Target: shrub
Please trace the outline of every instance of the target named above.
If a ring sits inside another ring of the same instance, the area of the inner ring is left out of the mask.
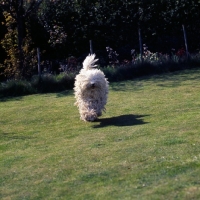
[[[166,56],[159,55],[159,57],[154,56],[150,53],[148,53],[146,58],[142,62],[136,59],[137,62],[134,62],[126,64],[111,65],[106,67],[101,68],[109,82],[113,82],[131,79],[142,76],[147,75],[155,74],[159,74],[167,72],[171,72],[179,70],[192,68],[196,67],[200,67],[200,53],[193,55],[191,55],[189,60],[184,58],[178,59],[177,55],[172,56],[171,58]],[[54,75],[47,73],[43,74],[40,76],[36,75],[32,77],[31,81],[24,81],[10,80],[5,82],[0,85],[0,96],[13,96],[30,94],[37,93],[58,92],[69,89],[73,89],[75,77],[78,71],[70,72],[61,72],[59,75]]]
[[[35,70],[36,68],[35,67],[37,62],[36,55],[36,51],[34,47],[34,45],[31,39],[30,33],[28,29],[24,30],[26,33],[24,37],[23,38],[22,47],[21,45],[22,51],[19,50],[19,41],[18,43],[19,38],[18,37],[19,33],[17,30],[17,22],[15,18],[8,12],[3,12],[5,19],[7,28],[7,32],[4,37],[0,42],[0,44],[3,48],[7,55],[5,60],[4,60],[3,64],[0,64],[1,74],[7,78],[14,78],[20,80],[21,78],[30,77]],[[27,29],[30,25],[27,23],[25,23]]]
[[[59,80],[60,88],[67,89],[72,89],[74,86],[74,82],[76,74],[77,73],[63,73],[57,77],[61,80]]]
[[[62,73],[58,75],[46,74],[42,75],[41,77],[37,76],[33,76],[31,82],[32,87],[36,89],[39,93],[53,92],[57,92],[62,91],[68,89],[72,89],[74,85],[74,81],[75,75],[74,73]]]
[[[46,74],[42,75],[41,77],[37,75],[33,76],[31,80],[30,81],[20,80],[9,80],[0,84],[0,97],[7,96],[18,96],[30,94],[39,93],[58,92],[69,89],[73,89],[75,76],[75,73],[63,73],[58,75]]]
[[[1,84],[0,89],[0,96],[18,96],[30,94],[36,93],[36,90],[32,87],[31,83],[27,81],[17,80],[10,80],[6,81],[7,82]]]
[[[56,81],[53,75],[49,74],[44,74],[46,75],[42,75],[41,77],[36,75],[32,77],[31,83],[32,87],[34,87],[36,89],[38,93],[53,92],[55,89],[56,85]]]

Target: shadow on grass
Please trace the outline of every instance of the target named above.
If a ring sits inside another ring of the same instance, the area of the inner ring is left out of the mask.
[[[130,80],[132,81],[128,82],[126,79],[126,81],[118,82],[112,82],[114,83],[110,84],[110,88],[114,91],[129,91],[127,90],[134,91],[143,90],[143,85],[155,83],[157,86],[164,87],[173,88],[178,87],[184,83],[185,85],[185,81],[198,81],[200,78],[199,69],[187,69],[185,70],[178,71],[172,72],[168,72],[160,74],[151,74],[146,76],[136,77]]]
[[[108,126],[129,126],[140,125],[148,123],[149,122],[144,122],[142,118],[146,116],[149,116],[147,115],[134,115],[130,114],[128,115],[121,115],[116,117],[108,118],[99,119],[95,122],[100,122],[100,124],[92,126],[94,127],[92,128],[100,128]]]
[[[71,95],[73,95],[73,90],[67,90],[57,93],[57,98],[60,98],[65,97]]]
[[[13,101],[19,101],[24,97],[22,96],[14,97],[10,96],[8,97],[0,97],[0,102]]]
[[[4,133],[0,133],[0,139],[8,139],[19,140],[23,140],[32,139],[35,137],[29,136],[17,135],[14,133],[6,133],[2,132]]]
[[[147,76],[145,79],[143,78],[146,82],[150,81],[158,84],[156,85],[162,87],[167,87],[174,88],[179,86],[183,84],[186,80],[189,81],[198,81],[200,77],[199,73],[197,72],[200,70],[195,70],[189,69],[191,70],[183,70],[174,72],[170,72],[160,75]],[[138,80],[140,80],[139,78]]]
[[[142,89],[143,89],[143,83],[138,82],[140,81],[136,81],[134,82],[133,80],[131,84],[127,84],[127,80],[126,82],[117,82],[110,84],[110,88],[114,91],[120,91],[125,92],[129,90],[132,91],[138,91]]]
[[[18,101],[22,100],[24,96],[25,96],[27,95],[13,96],[1,96],[0,94],[0,102],[14,101]],[[73,95],[73,90],[64,90],[64,91],[57,93],[59,92],[52,92],[53,95],[55,93],[57,98],[67,97],[65,96]],[[50,94],[48,93],[38,93],[36,94],[33,95],[41,95]],[[28,94],[31,95],[33,94]]]

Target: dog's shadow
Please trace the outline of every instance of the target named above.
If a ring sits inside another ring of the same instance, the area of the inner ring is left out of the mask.
[[[101,122],[97,125],[94,125],[93,128],[99,128],[109,126],[129,126],[140,125],[148,123],[149,122],[144,122],[142,118],[146,116],[149,116],[147,115],[135,115],[129,114],[127,115],[122,115],[114,117],[108,118],[104,118],[96,120],[96,122]]]

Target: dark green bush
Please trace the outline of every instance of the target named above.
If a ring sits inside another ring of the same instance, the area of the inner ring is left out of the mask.
[[[78,72],[71,73],[62,73],[58,75],[46,74],[40,76],[36,76],[38,75],[32,77],[31,81],[15,80],[10,80],[0,84],[0,97],[7,96],[17,96],[37,93],[60,92],[65,90],[69,90],[73,89],[74,85],[75,77]],[[175,62],[171,61],[158,64],[159,63],[155,64],[146,62],[135,64],[124,65],[118,66],[110,66],[101,68],[105,74],[105,75],[109,82],[115,82],[125,80],[129,80],[137,77],[155,74],[159,74],[163,73],[176,71],[180,70],[200,67],[200,61],[196,59],[192,59],[185,61],[179,62]]]
[[[45,74],[40,77],[36,75],[32,77],[31,81],[19,80],[10,80],[0,84],[0,97],[7,96],[18,96],[30,94],[39,93],[58,92],[69,89],[73,89],[74,83],[75,74],[71,74],[63,73],[64,74],[57,75]]]
[[[47,74],[40,76],[42,77],[36,76],[34,76],[31,81],[31,85],[37,90],[37,92],[41,93],[52,92],[59,92],[68,89],[72,89],[74,85],[74,82],[75,74],[62,73],[62,74],[57,75]]]
[[[0,89],[0,96],[18,96],[31,94],[36,93],[35,87],[34,89],[31,84],[31,83],[27,81],[17,80],[10,80],[6,82],[1,84]]]
[[[170,61],[158,64],[150,63],[146,62],[135,64],[131,64],[124,66],[112,67],[114,66],[110,66],[101,69],[104,71],[105,75],[108,79],[108,81],[113,82],[132,79],[137,77],[155,74],[159,74],[163,73],[172,72],[180,70],[188,69],[196,67],[200,67],[200,61],[194,60],[187,60],[189,61],[177,62]]]

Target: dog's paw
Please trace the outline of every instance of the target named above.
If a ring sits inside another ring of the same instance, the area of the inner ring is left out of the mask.
[[[89,112],[87,112],[81,115],[81,119],[85,121],[91,122],[96,120],[98,116],[97,113],[92,110]]]

